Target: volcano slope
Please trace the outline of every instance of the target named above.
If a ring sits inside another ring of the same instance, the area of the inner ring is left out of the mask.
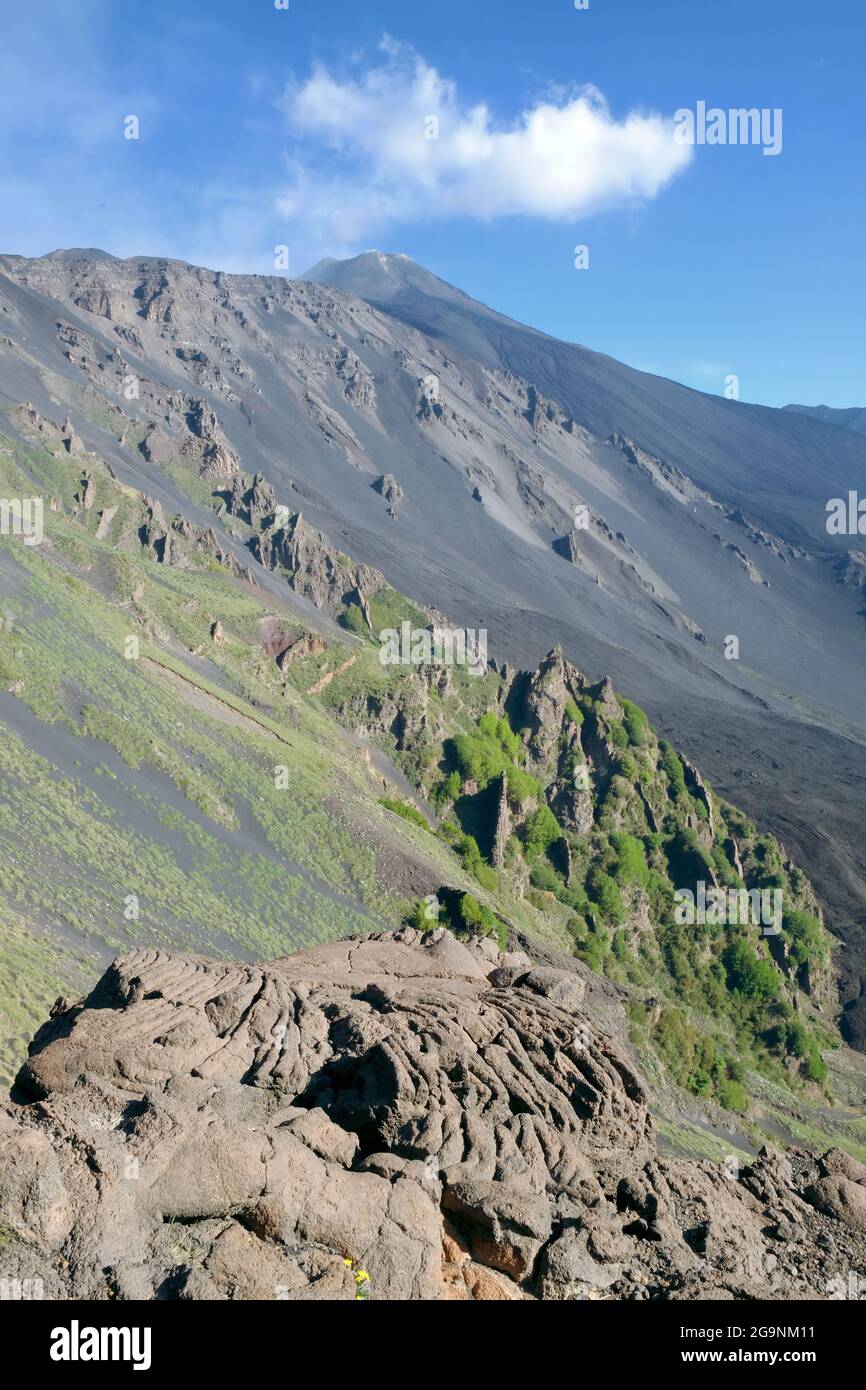
[[[121,955],[83,1005],[58,1001],[5,1110],[0,1207],[2,1278],[42,1278],[51,1297],[349,1297],[365,1271],[384,1297],[686,1296],[705,1289],[749,1297],[808,1287],[834,1297],[845,1268],[857,1269],[862,1109],[851,1055],[838,1046],[832,953],[812,887],[780,846],[725,801],[606,680],[591,681],[556,647],[535,669],[383,666],[377,633],[406,621],[426,632],[438,617],[399,595],[376,569],[336,549],[259,475],[216,479],[221,529],[122,482],[109,460],[84,446],[72,422],[23,403],[9,412],[0,469],[6,495],[47,497],[43,544],[2,538],[3,833],[4,960],[77,994],[99,958]],[[786,906],[772,938],[756,923],[691,930],[673,921],[674,891],[698,880],[749,890],[779,887]],[[397,923],[408,916],[429,930],[326,947],[265,967],[189,958],[190,950],[244,959]],[[652,1105],[680,1153],[699,1132],[716,1161],[702,1166],[656,1156],[635,1054],[652,1070]],[[810,1142],[812,1154],[754,1158],[758,1141],[781,1125]],[[404,1018],[388,990],[408,991]]]
[[[235,480],[223,503],[227,522],[249,541],[236,550],[206,528],[119,483],[105,459],[77,451],[73,433],[24,406],[13,417],[29,442],[0,453],[0,479],[11,497],[35,488],[50,498],[41,546],[5,537],[0,552],[7,593],[0,639],[4,779],[0,788],[5,929],[2,992],[4,1061],[13,1076],[33,1028],[57,992],[77,992],[96,967],[132,944],[253,959],[430,913],[458,931],[517,932],[572,952],[636,992],[632,1021],[637,1040],[694,1099],[743,1115],[755,1101],[757,1122],[773,1131],[777,1113],[822,1105],[837,1091],[857,1104],[837,1066],[835,961],[813,888],[782,847],[712,789],[607,681],[591,682],[557,647],[532,673],[491,666],[482,675],[458,664],[382,665],[378,634],[404,622],[427,636],[437,620],[389,587],[382,574],[336,550],[296,512],[284,519],[265,480]],[[780,894],[776,926],[740,912],[692,927],[676,922],[676,891],[696,892],[699,883],[736,894]],[[858,1143],[847,1111],[832,1120],[839,1142]],[[243,555],[260,557],[257,571],[240,568]]]
[[[26,403],[65,435],[70,468],[96,453],[119,481],[218,541],[274,597],[285,587],[270,574],[271,552],[249,554],[259,527],[241,498],[255,476],[270,488],[275,500],[416,602],[448,613],[454,622],[488,629],[493,653],[529,669],[557,643],[596,680],[607,672],[729,797],[809,863],[833,927],[848,947],[840,964],[847,1036],[859,1046],[866,1035],[866,866],[860,829],[865,798],[863,569],[851,538],[826,535],[825,502],[866,486],[866,440],[792,411],[773,411],[702,395],[527,329],[477,304],[406,258],[373,254],[311,271],[318,282],[219,274],[177,262],[72,251],[37,259],[0,257],[0,432],[19,446],[33,430],[19,412]],[[724,659],[729,636],[739,638],[739,660]]]
[[[583,969],[534,968],[520,953],[500,953],[490,940],[464,945],[442,929],[346,940],[261,966],[245,967],[140,950],[118,960],[81,1004],[59,1001],[20,1074],[15,1099],[0,1114],[4,1278],[42,1281],[47,1298],[140,1299],[645,1299],[846,1297],[849,1271],[866,1262],[866,1167],[840,1152],[763,1154],[746,1167],[670,1161],[657,1156],[643,1083],[599,1021],[593,999],[602,985]]]

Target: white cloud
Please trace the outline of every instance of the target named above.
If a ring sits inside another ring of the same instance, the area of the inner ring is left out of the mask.
[[[290,164],[291,182],[278,199],[276,208],[284,216],[301,217],[313,210],[320,227],[351,241],[375,229],[408,221],[460,216],[483,220],[520,214],[560,221],[653,198],[690,162],[691,148],[675,143],[673,121],[654,113],[633,112],[617,121],[599,90],[587,86],[540,100],[507,125],[496,122],[487,105],[464,106],[455,85],[408,47],[384,40],[384,61],[358,78],[340,79],[320,65],[305,82],[289,84],[280,105],[303,153]],[[311,160],[310,146],[318,146],[315,165]]]

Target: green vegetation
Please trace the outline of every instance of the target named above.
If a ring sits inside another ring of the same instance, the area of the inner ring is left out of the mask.
[[[624,725],[630,743],[636,747],[642,747],[647,741],[649,726],[647,717],[643,710],[629,699],[621,699],[621,704],[624,711]]]
[[[440,825],[439,835],[457,854],[465,871],[473,876],[488,891],[495,892],[500,884],[496,872],[487,864],[482,855],[477,842],[471,835],[462,831],[454,822],[446,821]]]
[[[569,718],[578,728],[584,724],[584,715],[573,698],[569,697],[566,702],[566,713]]]
[[[545,854],[561,835],[560,827],[554,815],[546,804],[542,804],[532,814],[526,823],[524,845],[527,860],[531,863],[536,859]]]
[[[633,887],[644,889],[648,888],[650,872],[647,864],[644,846],[635,836],[622,832],[614,832],[609,838],[617,856],[612,875],[620,888]]]
[[[826,959],[826,951],[822,927],[817,918],[810,913],[796,909],[792,909],[783,915],[782,929],[789,943],[791,959],[799,966],[822,965]]]
[[[509,788],[519,800],[528,795],[537,794],[538,784],[526,774],[521,774],[518,762],[523,756],[523,745],[518,735],[512,731],[507,720],[490,712],[482,715],[474,732],[460,735],[449,741],[446,750],[463,780],[476,782],[482,790],[495,778],[507,773]]]
[[[616,880],[598,867],[593,867],[587,879],[587,890],[592,901],[596,906],[602,920],[609,925],[619,926],[626,920],[626,909],[622,894]]]
[[[742,1083],[743,1069],[738,1059],[726,1054],[719,1040],[700,1031],[690,1023],[682,1010],[669,1007],[662,1010],[653,1032],[654,1044],[675,1081],[698,1096],[716,1099],[724,1108],[736,1111],[746,1111],[748,1099]]]
[[[749,998],[763,1001],[777,998],[780,992],[780,983],[778,973],[769,960],[760,959],[744,940],[734,942],[724,952],[722,958],[727,969],[730,988]]]
[[[662,755],[660,766],[668,781],[672,797],[676,800],[681,800],[687,796],[684,767],[676,753],[666,742],[660,741],[659,748]]]
[[[565,949],[632,992],[631,1029],[643,1056],[693,1095],[745,1113],[757,1086],[812,1096],[831,1082],[825,1055],[838,1039],[819,1019],[829,966],[828,942],[806,876],[790,867],[773,839],[708,789],[714,824],[674,748],[657,738],[642,709],[621,698],[621,720],[603,687],[570,682],[559,729],[519,728],[502,714],[505,684],[496,670],[479,679],[453,667],[447,686],[405,667],[382,668],[374,642],[337,639],[280,671],[262,646],[261,624],[275,612],[206,555],[183,570],[157,564],[138,544],[142,501],[94,464],[97,498],[93,511],[72,516],[77,470],[42,451],[0,456],[0,484],[8,495],[29,495],[33,478],[63,509],[46,515],[51,550],[13,549],[16,584],[0,626],[0,679],[34,720],[0,745],[0,905],[12,921],[27,920],[27,948],[14,981],[27,1013],[3,1021],[16,1049],[40,1010],[82,967],[137,942],[257,957],[404,921],[430,929],[430,902],[409,905],[381,872],[380,845],[404,837],[413,862],[425,854],[433,881],[449,887],[440,919],[459,934],[493,934],[504,945],[507,919]],[[745,890],[778,888],[783,894],[782,944],[788,947],[787,968],[775,960],[757,926],[677,922],[673,890],[702,881]],[[372,739],[444,817],[435,835],[417,805],[384,790],[359,757],[358,738]],[[371,599],[374,629],[429,626],[429,618],[391,589]],[[349,605],[340,620],[358,638],[371,636],[359,605]],[[108,539],[96,540],[97,512],[103,505],[119,506]],[[141,902],[137,920],[123,914],[130,893]],[[292,610],[278,610],[281,626],[299,626]],[[138,638],[140,655],[126,659],[129,637]],[[501,778],[508,797],[499,826]],[[223,640],[210,639],[217,618]]]
[[[411,803],[389,798],[380,798],[380,804],[390,811],[422,829],[429,829],[427,822],[421,811]]]

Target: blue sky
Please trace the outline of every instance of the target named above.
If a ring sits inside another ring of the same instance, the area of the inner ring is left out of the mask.
[[[704,390],[722,392],[729,373],[738,376],[742,400],[866,405],[863,142],[866,125],[862,73],[866,18],[860,0],[726,0],[594,0],[582,11],[570,0],[398,0],[294,0],[282,11],[270,0],[155,0],[136,6],[105,0],[47,0],[23,15],[20,0],[0,0],[0,250],[35,255],[59,246],[96,245],[120,254],[171,255],[222,269],[273,272],[275,246],[286,244],[295,274],[323,255],[347,255],[371,247],[407,253],[443,277],[515,318]],[[775,158],[755,146],[674,147],[673,114],[702,100],[715,107],[782,108],[783,148]],[[437,142],[420,133],[427,112],[440,118]],[[139,117],[140,139],[124,140],[124,116]],[[575,246],[589,246],[589,270],[574,269]]]

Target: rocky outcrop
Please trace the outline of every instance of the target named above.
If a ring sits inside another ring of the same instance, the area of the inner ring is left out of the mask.
[[[710,845],[714,841],[716,832],[714,808],[710,793],[700,772],[686,757],[680,755],[680,760],[683,766],[686,785],[690,793],[705,809],[707,820],[707,831]]]
[[[67,415],[62,426],[44,416],[28,401],[12,410],[12,419],[27,436],[37,438],[41,444],[55,454],[64,453],[75,457],[84,455],[86,451],[83,441]]]
[[[297,635],[295,640],[288,643],[276,657],[276,663],[281,672],[285,673],[291,665],[312,655],[319,655],[325,652],[326,645],[320,636],[312,631]]]
[[[147,514],[139,530],[139,541],[157,562],[179,568],[187,568],[203,559],[212,560],[236,575],[240,574],[240,567],[233,553],[225,548],[213,528],[195,526],[185,517],[178,515],[168,524],[160,500],[141,495]],[[103,518],[109,513],[102,513]]]
[[[365,413],[374,412],[376,401],[374,380],[372,374],[366,366],[352,350],[345,346],[338,353],[335,365],[336,375],[342,384],[346,400],[357,409]]]
[[[769,582],[761,573],[750,557],[735,543],[726,539],[717,532],[713,532],[713,540],[727,551],[733,555],[752,583],[762,585],[767,588],[771,587]]]
[[[99,514],[99,521],[95,535],[97,540],[101,540],[106,539],[109,534],[112,523],[119,509],[119,504],[102,509]]]
[[[402,487],[394,475],[388,472],[379,477],[371,486],[386,500],[393,503],[402,499],[404,495]]]
[[[355,1269],[369,1274],[369,1296],[390,1299],[758,1298],[821,1294],[863,1257],[866,1168],[843,1155],[765,1155],[742,1171],[658,1158],[643,1086],[628,1059],[586,1011],[583,975],[500,954],[488,938],[465,945],[440,928],[350,939],[257,967],[138,950],[115,962],[85,1001],[60,1000],[36,1038],[0,1121],[0,1276],[42,1279],[49,1299],[322,1299],[355,1297]]]
[[[491,862],[495,868],[501,868],[505,862],[506,850],[512,831],[512,820],[508,797],[507,776],[503,773],[500,778],[494,835],[491,856]]]
[[[836,560],[833,566],[833,572],[837,582],[861,597],[866,591],[866,553],[853,547]]]
[[[556,646],[530,676],[523,695],[520,724],[529,731],[527,746],[530,769],[548,780],[555,770],[561,730],[569,700],[581,693],[585,683],[582,674],[565,658],[561,648]]]
[[[381,573],[369,566],[354,563],[328,543],[322,534],[304,521],[301,513],[294,513],[285,522],[267,528],[252,538],[251,548],[255,556],[266,568],[283,570],[291,587],[318,607],[333,613],[350,603],[358,603],[363,612],[367,596],[375,594],[385,583]]]
[[[556,552],[571,563],[580,566],[583,562],[583,556],[581,551],[579,533],[573,527],[568,533],[554,541],[553,547]]]
[[[227,513],[244,521],[257,529],[274,520],[277,510],[277,501],[274,489],[261,473],[256,473],[250,482],[240,473],[231,480],[231,488],[222,493]]]
[[[527,767],[548,789],[548,800],[562,827],[584,835],[592,828],[593,811],[588,768],[582,743],[581,730],[571,717],[568,710],[586,690],[585,678],[558,647],[551,651],[523,685],[517,684],[519,711],[516,722],[527,730]]]
[[[763,546],[768,549],[785,564],[789,566],[791,558],[800,560],[808,558],[808,552],[800,546],[796,546],[757,526],[747,518],[740,506],[726,509],[727,518],[743,529],[749,540],[754,544]]]
[[[139,449],[145,459],[158,465],[163,465],[176,458],[196,469],[200,477],[207,480],[232,479],[239,472],[239,463],[210,404],[202,398],[188,397],[174,393],[164,401],[164,422],[148,421]]]
[[[170,435],[159,425],[152,422],[147,428],[139,446],[139,450],[147,461],[160,465],[168,462],[178,455],[179,447]]]
[[[89,511],[93,506],[96,496],[96,485],[93,476],[87,471],[82,478],[79,490],[75,498],[76,504],[85,512]]]
[[[629,464],[661,491],[670,493],[682,501],[692,501],[699,496],[709,501],[709,495],[697,488],[682,470],[666,461],[653,456],[643,449],[629,436],[615,431],[608,438],[607,443],[619,450]]]
[[[208,479],[221,479],[233,476],[238,470],[238,460],[230,446],[209,403],[202,399],[192,399],[184,403],[185,407],[184,416],[188,432],[180,450],[181,459],[197,467],[200,477]]]

